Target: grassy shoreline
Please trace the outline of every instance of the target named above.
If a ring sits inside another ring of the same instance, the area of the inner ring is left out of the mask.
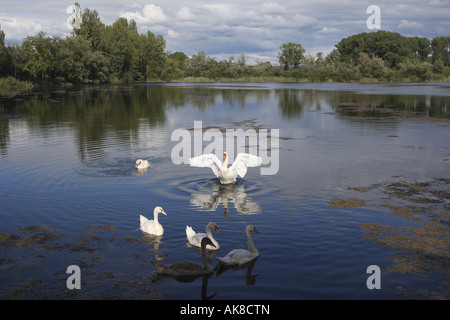
[[[276,76],[268,77],[253,77],[231,78],[218,78],[214,79],[205,77],[188,77],[166,81],[158,81],[160,82],[175,83],[192,82],[196,83],[219,82],[240,83],[244,82],[255,83],[271,83],[269,82],[278,83],[419,83],[450,82],[450,78],[433,79],[426,81],[417,81],[417,79],[403,78],[398,81],[388,81],[381,79],[367,78],[363,78],[357,81],[338,81],[328,80],[322,81],[314,80],[306,78],[293,78]]]
[[[27,81],[21,81],[13,77],[9,76],[5,78],[0,78],[0,89],[11,89],[28,90],[32,88],[33,87],[32,83],[31,83]]]
[[[178,79],[174,79],[169,81],[158,80],[135,82],[129,84],[164,83],[431,83],[435,82],[438,83],[442,82],[443,83],[450,82],[450,78],[433,79],[428,81],[417,81],[417,79],[403,78],[398,81],[386,81],[382,79],[367,78],[363,78],[357,81],[333,81],[331,80],[319,81],[315,79],[274,76],[263,76],[259,77],[224,78],[216,78],[216,79],[204,77],[186,77]],[[34,86],[34,84],[28,81],[21,81],[11,76],[4,78],[0,78],[0,92],[17,91],[26,91],[31,90]],[[57,84],[57,86],[71,86],[72,84],[65,83],[67,84]],[[116,83],[109,83],[112,84],[127,84],[124,82],[118,82]]]

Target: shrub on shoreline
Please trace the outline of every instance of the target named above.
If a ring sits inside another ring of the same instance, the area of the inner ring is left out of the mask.
[[[32,88],[32,84],[30,82],[26,81],[20,81],[13,77],[9,76],[5,78],[0,78],[0,89],[13,89],[28,90]]]

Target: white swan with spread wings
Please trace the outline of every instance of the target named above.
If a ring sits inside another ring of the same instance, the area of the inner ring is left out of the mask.
[[[228,168],[228,159],[227,152],[224,152],[223,157],[223,163],[219,160],[215,154],[208,154],[195,157],[189,159],[189,164],[194,167],[210,167],[215,175],[217,176],[222,184],[226,184],[235,183],[238,174],[242,179],[245,175],[248,167],[255,167],[260,166],[262,162],[262,158],[254,155],[245,153],[241,153],[237,154],[236,158],[232,165]]]

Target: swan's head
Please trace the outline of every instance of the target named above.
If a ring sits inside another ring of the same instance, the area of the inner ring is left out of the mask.
[[[154,212],[159,213],[157,214],[161,213],[165,215],[167,215],[165,211],[164,211],[162,207],[158,206],[154,209]]]
[[[210,238],[206,237],[203,237],[205,238],[202,238],[201,242],[201,246],[202,248],[207,246],[205,245],[210,245],[214,247],[216,247],[213,242],[212,242]]]
[[[248,229],[251,233],[251,231],[258,233],[260,232],[252,225],[248,225],[247,227],[247,231]]]
[[[224,152],[223,155],[223,160],[225,160],[227,156],[227,152]]]
[[[138,159],[137,161],[136,159],[135,168],[139,168],[138,167],[141,163],[143,160],[142,159]]]
[[[210,222],[207,227],[212,230],[215,230],[219,235],[220,233],[218,226],[217,227],[216,223],[212,222]]]

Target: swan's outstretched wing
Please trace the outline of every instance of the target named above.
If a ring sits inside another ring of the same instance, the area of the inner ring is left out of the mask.
[[[220,169],[222,165],[221,161],[219,160],[215,154],[205,154],[207,155],[196,156],[198,157],[191,158],[188,160],[190,165],[194,167],[210,167],[216,176],[218,176]]]
[[[255,167],[260,166],[262,162],[262,158],[251,154],[244,153],[241,153],[237,154],[236,158],[230,169],[234,170],[242,179],[244,177],[247,171],[247,167]]]

